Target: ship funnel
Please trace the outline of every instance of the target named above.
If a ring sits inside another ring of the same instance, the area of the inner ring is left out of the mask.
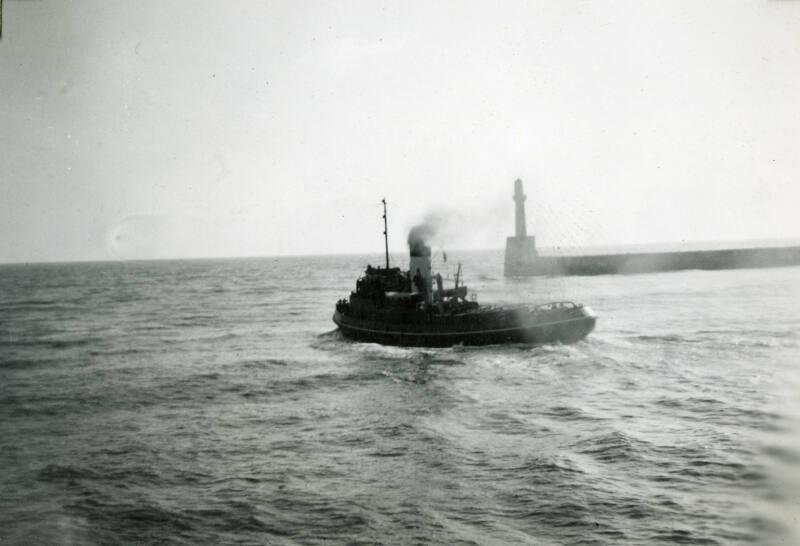
[[[412,292],[424,293],[426,302],[430,304],[432,300],[431,248],[426,244],[426,240],[430,233],[430,229],[426,224],[413,228],[409,234],[408,240],[410,257],[409,262],[409,271],[412,281]]]
[[[429,247],[423,246],[422,248],[418,248],[416,252],[412,252],[410,256],[409,269],[412,280],[412,291],[424,293],[427,304],[432,302],[432,297],[431,251]]]

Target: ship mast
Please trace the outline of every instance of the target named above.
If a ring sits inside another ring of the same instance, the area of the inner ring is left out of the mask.
[[[386,201],[384,197],[382,200],[384,212],[383,213],[384,227],[385,249],[386,268],[388,271],[389,267],[388,241],[388,233],[387,216]]]

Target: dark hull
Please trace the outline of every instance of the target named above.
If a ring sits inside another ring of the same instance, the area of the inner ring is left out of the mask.
[[[628,274],[686,270],[711,270],[778,267],[800,265],[800,246],[782,247],[647,253],[572,256],[542,256],[535,254],[533,238],[509,238],[507,243],[505,265],[505,276]]]
[[[549,316],[523,316],[514,324],[498,324],[496,313],[493,320],[482,321],[473,319],[460,321],[451,318],[439,320],[434,316],[424,323],[402,324],[350,317],[337,311],[332,318],[345,337],[358,341],[403,346],[436,347],[447,347],[455,345],[485,345],[509,343],[527,343],[536,345],[552,343],[572,343],[582,340],[594,329],[596,317],[584,307],[565,313],[554,312]]]

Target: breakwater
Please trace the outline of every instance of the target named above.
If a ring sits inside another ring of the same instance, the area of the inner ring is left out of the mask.
[[[637,253],[604,254],[573,256],[553,256],[539,255],[535,248],[532,236],[518,241],[516,237],[509,237],[507,241],[504,272],[505,276],[575,275],[628,274],[683,270],[716,270],[791,266],[800,264],[800,246],[787,246],[777,247]]]

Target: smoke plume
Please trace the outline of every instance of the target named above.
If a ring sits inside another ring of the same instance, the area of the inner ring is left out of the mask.
[[[427,213],[423,218],[422,222],[410,229],[408,236],[408,244],[411,255],[420,256],[430,254],[430,246],[449,247],[459,244],[463,248],[494,248],[500,246],[507,234],[513,232],[513,207],[504,200],[496,203],[488,203],[474,208],[441,208]]]
[[[428,244],[435,234],[435,228],[427,222],[413,227],[409,232],[408,237],[409,252],[411,256],[430,256],[431,252],[430,245]]]

